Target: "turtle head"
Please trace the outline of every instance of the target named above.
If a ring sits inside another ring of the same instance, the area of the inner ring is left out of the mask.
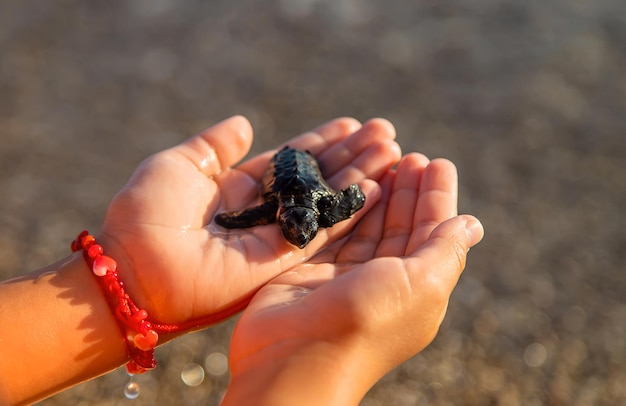
[[[280,212],[278,222],[285,238],[288,242],[300,248],[304,248],[316,235],[318,230],[318,226],[317,217],[314,209],[305,207],[291,207]]]

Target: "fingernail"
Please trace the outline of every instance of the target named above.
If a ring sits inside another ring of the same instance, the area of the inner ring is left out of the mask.
[[[483,238],[484,234],[484,229],[482,225],[479,220],[472,216],[468,216],[466,222],[466,231],[468,238],[468,244],[470,247],[475,245]]]

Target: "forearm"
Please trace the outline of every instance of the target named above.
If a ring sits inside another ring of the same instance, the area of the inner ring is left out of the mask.
[[[126,362],[125,346],[115,320],[91,272],[80,254],[75,254],[63,260],[39,271],[0,284],[0,404],[12,404],[31,403],[73,385],[108,372]]]
[[[246,366],[233,368],[231,381],[221,406],[242,405],[272,406],[293,405],[343,405],[341,406],[358,405],[367,391],[378,378],[372,370],[358,365],[348,352],[330,348],[323,342],[319,342],[312,348],[291,353],[285,357],[277,356],[264,357],[267,361],[248,360]],[[257,366],[250,366],[251,362]]]

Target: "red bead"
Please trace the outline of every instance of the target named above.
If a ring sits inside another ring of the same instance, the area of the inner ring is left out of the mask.
[[[95,244],[91,245],[87,251],[88,256],[93,259],[100,255],[102,255],[104,251],[101,245],[93,243]]]
[[[83,237],[81,241],[81,245],[83,248],[84,249],[88,249],[91,245],[95,243],[95,237],[91,235],[87,235]]]
[[[153,330],[148,330],[145,335],[140,333],[135,335],[133,341],[137,348],[143,351],[149,351],[155,347],[158,340],[158,334]]]
[[[77,240],[73,240],[71,244],[71,251],[74,252],[75,252],[81,249],[80,242]]]
[[[138,321],[145,320],[148,316],[148,314],[146,310],[140,309],[142,310],[137,311],[133,316],[133,320],[134,319]]]
[[[110,257],[102,255],[95,258],[93,262],[92,269],[95,275],[100,276],[104,276],[108,271],[115,272],[117,265],[116,261]]]
[[[88,231],[84,230],[77,237],[71,244],[71,250],[74,252],[78,251],[83,248],[82,247],[82,240],[84,237],[88,235]]]

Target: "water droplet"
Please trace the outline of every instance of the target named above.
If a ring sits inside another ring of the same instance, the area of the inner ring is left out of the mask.
[[[203,382],[204,378],[204,369],[199,365],[195,363],[189,363],[182,368],[181,374],[181,378],[184,383],[189,386],[198,386]]]
[[[140,389],[139,384],[131,380],[127,384],[124,389],[124,394],[126,398],[130,399],[134,399],[138,397],[140,393]]]

